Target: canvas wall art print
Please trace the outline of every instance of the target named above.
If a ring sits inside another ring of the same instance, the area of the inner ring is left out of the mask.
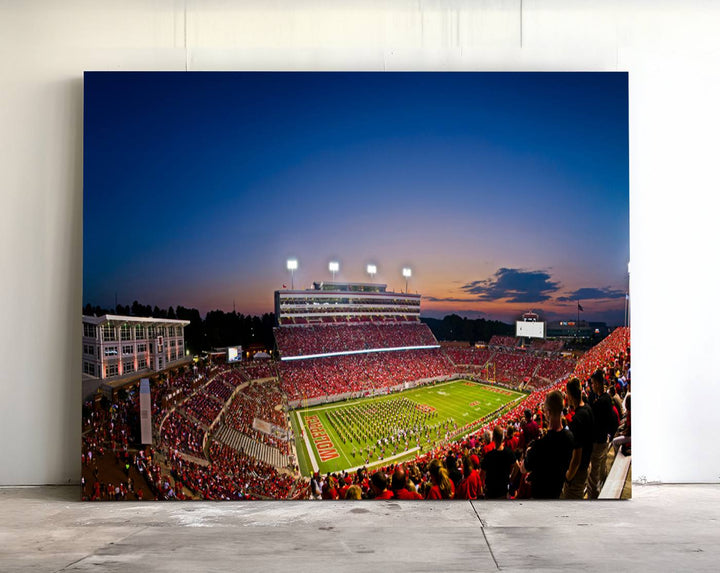
[[[82,499],[87,500],[506,500],[628,498],[631,460],[629,286],[628,77],[623,73],[138,73],[87,72],[84,79],[84,203],[82,381]]]

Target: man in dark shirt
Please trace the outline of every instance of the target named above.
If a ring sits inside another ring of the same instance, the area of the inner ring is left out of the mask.
[[[498,498],[507,499],[510,475],[512,469],[518,465],[514,454],[510,449],[503,448],[504,431],[500,426],[495,426],[493,433],[493,437],[494,449],[488,452],[483,459],[481,463],[481,477],[484,477],[486,499]]]
[[[549,426],[546,435],[535,442],[527,452],[522,468],[523,473],[530,472],[529,479],[531,486],[531,497],[538,499],[558,499],[561,493],[574,448],[574,439],[571,431],[562,427],[563,396],[561,392],[556,390],[548,393],[545,400],[544,407]]]
[[[583,499],[587,480],[589,466],[593,448],[594,438],[594,422],[592,410],[583,400],[581,384],[579,378],[572,378],[566,385],[568,398],[571,406],[574,410],[572,420],[569,428],[573,435],[574,441],[574,447],[569,467],[566,473],[566,479],[561,497],[563,499]]]
[[[596,397],[591,406],[595,423],[594,428],[594,440],[587,486],[588,499],[597,499],[607,475],[607,456],[609,445],[609,439],[613,438],[619,424],[613,405],[612,397],[605,391],[604,376],[602,370],[596,370],[591,377],[591,381],[593,392]]]

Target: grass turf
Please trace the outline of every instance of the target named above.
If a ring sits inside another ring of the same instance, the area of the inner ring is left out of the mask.
[[[384,433],[380,428],[383,417],[388,425],[392,423],[392,416],[378,414],[373,418],[373,410],[387,409],[391,402],[395,408],[406,412],[413,411],[413,405],[426,406],[436,414],[425,419],[425,425],[441,425],[440,436],[434,430],[429,439],[421,438],[421,445],[425,451],[444,438],[445,429],[452,431],[456,423],[458,429],[487,415],[524,394],[473,382],[460,380],[447,383],[425,386],[386,396],[360,399],[296,410],[291,416],[295,434],[301,472],[309,476],[312,468],[297,418],[301,421],[321,473],[332,472],[363,465],[370,466],[402,461],[417,456],[419,451],[405,452],[405,444],[401,442],[395,458],[387,459],[394,455],[392,447],[387,448],[383,460],[379,459],[380,454],[378,446],[366,465],[367,453],[360,454],[360,450],[376,444],[377,437]],[[360,436],[362,422],[342,422],[343,417],[349,420],[352,410],[357,418],[364,418],[365,433],[374,435]],[[336,456],[322,462],[320,448],[327,454],[330,441]],[[415,441],[411,439],[408,449],[415,448]],[[339,431],[345,434],[346,442],[342,441]],[[354,441],[349,440],[350,433],[355,437]]]

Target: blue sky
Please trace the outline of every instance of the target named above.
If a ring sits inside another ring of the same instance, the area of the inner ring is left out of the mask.
[[[296,287],[331,278],[326,265],[332,259],[341,261],[339,280],[364,281],[368,261],[378,265],[376,280],[398,290],[404,287],[401,267],[412,266],[411,290],[423,293],[423,315],[440,317],[449,312],[508,320],[531,307],[551,317],[573,317],[580,297],[586,319],[622,321],[629,255],[627,74],[623,73],[87,73],[85,77],[84,258],[84,302],[112,306],[116,291],[119,303],[195,306],[202,311],[218,308],[255,314],[272,310],[272,292],[289,282],[284,260],[297,256]]]

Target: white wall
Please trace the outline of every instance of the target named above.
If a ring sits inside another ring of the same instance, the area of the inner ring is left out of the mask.
[[[79,480],[82,197],[82,71],[87,70],[221,70],[264,69],[629,70],[630,78],[632,315],[634,367],[634,478],[655,481],[718,481],[720,460],[713,424],[720,393],[712,359],[720,356],[720,339],[712,315],[717,300],[719,225],[716,221],[718,187],[716,134],[720,132],[720,38],[716,32],[720,11],[716,2],[599,2],[531,0],[519,1],[305,2],[279,0],[275,2],[124,0],[0,1],[0,304],[0,484],[62,483]],[[665,332],[672,322],[689,333],[674,339]]]

